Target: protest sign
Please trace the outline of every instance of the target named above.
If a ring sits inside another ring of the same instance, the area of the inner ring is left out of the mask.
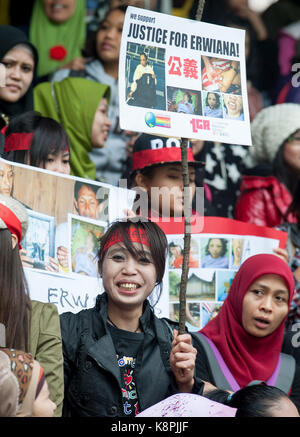
[[[129,190],[79,178],[60,174],[0,159],[0,193],[17,199],[27,208],[29,219],[28,231],[22,242],[21,257],[29,287],[31,299],[57,304],[59,313],[70,311],[74,313],[94,306],[96,296],[104,291],[101,279],[97,272],[97,254],[98,240],[112,221],[125,216],[124,210],[132,209],[136,192]],[[250,256],[259,253],[272,253],[275,247],[285,248],[287,236],[285,232],[241,222],[227,218],[205,217],[200,226],[192,228],[189,262],[189,275],[187,287],[187,325],[190,330],[199,330],[220,307],[225,299],[232,280],[241,263]],[[166,316],[176,320],[179,306],[179,285],[181,276],[184,221],[171,220],[167,222],[157,222],[166,234],[169,248],[163,284],[163,292],[155,308],[158,317]],[[155,302],[157,294],[155,290],[151,299]]]
[[[117,219],[125,217],[125,210],[132,208],[135,192],[124,188],[118,188],[107,184],[61,174],[0,159],[0,193],[14,198],[21,202],[27,209],[29,220],[29,224],[27,232],[21,243],[22,247],[21,255],[22,261],[29,287],[31,298],[39,301],[55,303],[58,307],[59,312],[70,311],[76,312],[94,305],[96,295],[103,291],[98,280],[97,267],[97,250],[99,246],[99,239],[105,231],[109,223]]]
[[[191,234],[191,240],[189,260],[189,271],[186,295],[186,325],[190,331],[197,331],[205,326],[207,322],[217,314],[227,295],[233,279],[241,264],[250,256],[261,253],[274,253],[273,249],[277,247],[285,248],[287,237],[286,233],[275,229],[258,226],[226,218],[212,217],[205,217],[202,232]],[[167,235],[169,249],[166,269],[163,282],[163,292],[161,298],[156,307],[157,314],[178,321],[179,315],[179,292],[183,254],[183,235],[179,226],[174,224],[160,224]]]
[[[123,28],[119,66],[120,126],[124,129],[172,137],[199,139],[236,144],[251,145],[251,140],[246,78],[245,55],[245,34],[244,30],[210,24],[132,7],[128,7]]]

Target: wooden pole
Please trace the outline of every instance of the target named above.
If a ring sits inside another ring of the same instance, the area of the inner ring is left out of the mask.
[[[189,176],[187,156],[188,142],[188,138],[182,138],[181,143],[182,174],[184,186],[184,245],[182,269],[179,298],[179,334],[183,334],[185,332],[186,312],[186,294],[189,266],[190,238],[191,240],[191,214],[190,203],[189,180]],[[205,0],[199,0],[196,16],[196,21],[201,21],[202,16],[205,3]]]

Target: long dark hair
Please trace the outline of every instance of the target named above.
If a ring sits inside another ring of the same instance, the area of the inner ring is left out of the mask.
[[[209,94],[211,94],[215,95],[216,99],[216,104],[215,108],[219,108],[220,106],[220,98],[219,94],[212,92],[207,92],[205,103],[206,106],[209,106],[208,102],[208,98]]]
[[[27,284],[22,265],[19,253],[18,244],[13,250],[12,245],[12,239],[10,231],[6,229],[1,229],[0,232],[0,322],[4,324],[6,329],[6,347],[13,348],[29,351],[29,335],[31,315],[31,303],[29,297]]]
[[[211,241],[211,240],[216,239],[220,240],[222,245],[222,250],[220,256],[221,257],[225,255],[227,250],[227,242],[226,240],[222,238],[214,237],[215,238],[210,238],[207,244],[205,249],[205,253],[206,255],[210,255],[209,249],[209,245]]]
[[[26,163],[26,159],[29,151],[29,162],[32,166],[44,168],[49,154],[57,155],[61,151],[70,150],[69,138],[65,130],[62,125],[52,118],[44,117],[36,111],[29,111],[13,118],[12,118],[5,133],[5,137],[13,133],[33,133],[32,143],[28,152],[25,150],[17,150],[8,152],[3,154],[3,158],[12,161],[22,163]]]
[[[103,19],[100,23],[98,28],[96,31],[92,32],[91,33],[86,42],[84,49],[82,50],[83,56],[87,57],[88,58],[99,59],[99,56],[97,52],[97,46],[96,42],[97,38],[97,34],[102,27],[103,24],[107,18],[113,11],[118,10],[124,13],[124,18],[126,13],[127,7],[127,5],[121,5],[110,9],[109,8]]]
[[[138,259],[140,255],[140,250],[136,248],[128,237],[128,232],[130,227],[134,227],[138,231],[146,233],[150,246],[150,251],[156,270],[156,283],[159,287],[159,295],[156,302],[159,300],[162,292],[162,280],[164,275],[167,251],[168,247],[166,236],[159,226],[155,223],[142,218],[138,220],[117,221],[112,223],[100,240],[100,248],[98,254],[98,264],[99,272],[101,272],[106,252],[105,248],[107,243],[111,240],[112,236],[117,232],[121,233],[125,247],[134,258]]]
[[[298,227],[300,231],[300,179],[298,179],[294,190],[293,199],[287,211],[286,216],[286,217],[291,213],[296,215],[298,222]]]
[[[236,413],[236,417],[273,417],[271,409],[275,407],[281,399],[288,398],[288,397],[283,391],[276,387],[263,383],[257,384],[249,385],[239,390],[231,395],[226,391],[219,389],[213,390],[207,393],[204,397],[237,409]]]
[[[296,188],[297,182],[297,177],[295,177],[295,173],[291,169],[289,165],[286,162],[283,155],[284,149],[285,144],[287,140],[285,140],[279,148],[275,157],[273,161],[273,175],[283,183],[288,189],[293,196]]]

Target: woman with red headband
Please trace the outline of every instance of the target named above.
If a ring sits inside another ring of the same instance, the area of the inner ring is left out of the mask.
[[[228,295],[217,316],[212,320],[196,335],[198,354],[202,357],[198,370],[200,377],[221,389],[235,392],[255,381],[263,381],[269,385],[278,387],[289,395],[300,412],[300,371],[292,356],[281,353],[284,334],[284,325],[287,318],[294,291],[294,281],[292,273],[286,262],[282,261],[278,256],[269,254],[259,254],[249,258],[242,264],[233,281]],[[205,353],[207,360],[203,359]]]
[[[4,143],[3,158],[10,161],[26,164],[65,174],[70,174],[70,148],[68,135],[62,125],[52,118],[44,117],[37,112],[33,111],[28,111],[12,119],[7,127],[2,130],[5,136]]]
[[[156,318],[151,304],[155,299],[156,291],[161,291],[167,250],[167,242],[165,234],[155,223],[143,221],[122,221],[113,223],[102,237],[98,257],[98,265],[105,292],[97,297],[95,307],[75,314],[65,313],[61,315],[65,377],[64,416],[79,416],[126,417],[133,416],[170,395],[177,392],[190,392],[202,394],[204,383],[194,376],[196,350],[191,343],[191,338],[189,334],[178,335],[174,330],[174,339],[171,331],[165,320]]]
[[[28,217],[26,209],[21,203],[9,196],[0,194],[0,323],[4,324],[6,332],[6,347],[23,350],[30,353],[43,366],[48,383],[51,400],[57,405],[56,416],[61,416],[63,396],[63,367],[62,344],[58,312],[55,305],[36,301],[30,299],[28,287],[20,257],[21,242],[28,227]]]

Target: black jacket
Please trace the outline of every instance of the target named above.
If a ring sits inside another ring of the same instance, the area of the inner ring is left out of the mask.
[[[107,295],[103,293],[97,297],[95,307],[75,314],[67,312],[61,315],[61,325],[63,344],[65,384],[65,395],[63,416],[86,416],[119,417],[124,416],[120,380],[120,371],[117,364],[116,353],[112,338],[107,326]],[[140,411],[144,410],[178,391],[175,380],[169,365],[169,359],[172,338],[170,329],[166,323],[155,316],[147,300],[140,321],[144,334],[142,352],[138,354],[135,369],[135,378],[138,395]],[[203,383],[196,378],[193,393],[203,394]]]

